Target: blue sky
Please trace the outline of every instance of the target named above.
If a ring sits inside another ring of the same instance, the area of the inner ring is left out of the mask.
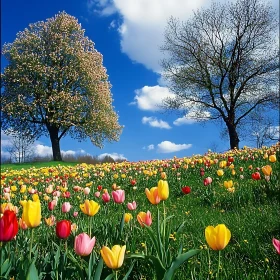
[[[193,121],[190,114],[189,119],[183,119],[182,115],[161,112],[156,105],[160,103],[162,97],[171,94],[165,86],[160,74],[161,70],[159,62],[163,57],[159,49],[163,42],[163,35],[167,20],[172,15],[183,20],[187,19],[195,9],[210,5],[208,0],[117,0],[70,0],[41,0],[15,1],[2,0],[1,5],[1,46],[7,42],[13,42],[17,32],[22,31],[28,24],[46,20],[59,12],[64,11],[76,17],[85,30],[85,34],[95,43],[95,47],[103,56],[103,62],[109,76],[109,80],[112,85],[113,104],[119,116],[119,123],[124,126],[119,142],[105,143],[102,149],[96,147],[89,141],[79,142],[68,137],[61,139],[61,149],[68,154],[82,152],[96,156],[108,153],[116,158],[125,158],[130,161],[146,160],[190,156],[194,154],[204,154],[209,148],[224,151],[230,147],[227,139],[221,139],[220,133],[222,126],[216,123],[207,122],[203,125]],[[35,144],[35,150],[41,155],[51,152],[50,140],[43,136]],[[1,151],[9,142],[9,138],[1,133],[2,139]],[[6,64],[5,60],[1,56],[1,72]],[[278,1],[273,0],[272,5],[279,11]],[[252,143],[241,141],[241,146],[246,145],[252,146]]]

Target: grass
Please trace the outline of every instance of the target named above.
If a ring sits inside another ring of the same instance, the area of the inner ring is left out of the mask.
[[[89,264],[94,273],[97,269],[101,247],[105,245],[111,247],[116,244],[125,245],[127,251],[123,266],[119,269],[119,279],[123,279],[134,261],[129,256],[133,253],[157,256],[156,248],[149,236],[147,229],[140,227],[136,216],[141,211],[151,211],[153,220],[151,228],[156,234],[157,228],[157,213],[160,213],[160,223],[162,223],[165,208],[167,216],[173,216],[166,223],[167,239],[164,243],[171,255],[176,256],[181,245],[183,253],[193,249],[200,249],[199,254],[185,262],[178,270],[174,278],[179,280],[192,279],[280,279],[280,258],[272,244],[272,238],[280,239],[279,211],[280,207],[279,146],[274,146],[270,148],[247,150],[233,154],[235,175],[232,174],[232,168],[227,166],[223,168],[224,176],[217,176],[220,162],[226,160],[229,154],[210,154],[209,158],[218,160],[208,167],[204,166],[207,159],[202,157],[178,159],[174,158],[167,161],[158,161],[142,163],[129,163],[69,166],[61,166],[65,164],[53,162],[52,169],[45,168],[49,163],[30,169],[14,168],[2,174],[2,186],[11,188],[17,186],[10,201],[19,207],[19,217],[22,211],[19,201],[33,196],[27,192],[20,192],[23,181],[27,188],[38,190],[41,194],[42,223],[34,231],[34,246],[32,256],[41,279],[56,279],[56,272],[63,279],[88,279]],[[17,238],[2,248],[5,256],[12,252],[10,273],[5,279],[15,276],[15,279],[25,279],[30,264],[24,262],[29,252],[31,229],[19,231]],[[204,231],[208,225],[225,224],[231,232],[230,242],[221,253],[219,276],[217,276],[219,252],[211,249],[205,239]],[[163,172],[166,173],[170,191],[169,199],[154,206],[149,203],[144,190],[156,186]],[[75,236],[83,232],[89,233],[90,223],[92,235],[96,237],[96,243],[91,257],[81,257],[76,255],[73,247]],[[55,232],[55,226],[46,226],[44,219],[53,214],[57,220],[67,219],[78,226],[78,230],[69,236],[67,240],[59,240]],[[106,204],[102,202],[101,195],[98,199],[94,194],[97,190],[99,185],[111,194],[112,186],[120,186],[125,192],[126,198],[124,204],[116,204],[112,200]],[[155,268],[151,262],[137,260],[128,279],[155,279]],[[67,198],[60,197],[54,211],[49,211],[47,198],[52,199],[52,194],[46,194],[46,187],[51,185],[62,192],[69,191],[71,196]],[[92,218],[81,212],[80,205],[86,199],[94,200],[101,205],[99,212]],[[264,165],[271,165],[273,172],[267,181],[261,170]],[[134,218],[127,224],[123,224],[122,218],[124,212],[130,212]],[[69,201],[72,207],[69,213],[62,213],[61,208],[64,201]],[[126,203],[134,200],[138,203],[136,211],[129,211],[126,207]],[[229,192],[224,186],[224,181],[233,180],[234,192]],[[104,265],[100,279],[105,279],[112,271]],[[191,194],[184,195],[181,189],[185,185],[191,186]],[[277,162],[271,162],[263,155],[276,154]],[[210,176],[213,180],[210,185],[204,187],[203,180]],[[252,180],[252,174],[256,172],[260,172],[261,180]],[[87,197],[83,192],[84,187],[89,187],[91,191]],[[76,193],[72,187],[79,185],[83,190]],[[178,233],[178,227],[184,222],[182,233]],[[73,217],[73,211],[79,211],[78,218]],[[136,180],[136,189],[131,184],[132,178]],[[200,176],[203,167],[205,174]]]
[[[73,166],[77,165],[77,162],[72,162],[54,161],[50,161],[48,162],[41,162],[23,163],[17,163],[1,164],[1,171],[3,172],[6,170],[16,170],[32,168],[36,168],[38,169],[44,167],[55,167],[59,165],[64,166]]]

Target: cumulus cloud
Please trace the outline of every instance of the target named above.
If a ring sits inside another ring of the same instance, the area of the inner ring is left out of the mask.
[[[157,127],[163,129],[171,129],[171,126],[166,122],[162,120],[159,120],[155,117],[145,117],[145,115],[142,119],[142,123],[144,124],[148,124],[152,127]]]
[[[136,104],[140,110],[153,111],[158,111],[162,109],[160,107],[162,104],[163,99],[170,97],[170,98],[174,98],[176,96],[166,87],[162,87],[158,85],[156,86],[144,86],[143,88],[135,90],[136,97],[135,95],[134,99],[135,101],[129,104]]]
[[[192,144],[176,144],[172,142],[168,141],[163,141],[157,145],[157,151],[160,153],[168,153],[177,152],[179,151],[188,149],[192,147]]]
[[[202,120],[206,120],[210,117],[210,113],[206,111],[200,112],[199,116],[198,114],[196,111],[189,111],[184,117],[176,119],[173,123],[174,125],[178,126],[192,124],[197,122],[199,117],[199,120],[204,121]]]
[[[127,160],[127,158],[125,158],[123,154],[113,153],[102,153],[104,154],[100,154],[98,157],[98,159],[102,160],[103,159],[107,156],[111,157],[112,158],[116,161],[117,160]]]

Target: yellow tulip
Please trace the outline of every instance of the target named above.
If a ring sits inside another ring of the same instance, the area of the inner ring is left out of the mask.
[[[90,200],[85,200],[85,203],[84,204],[80,204],[80,208],[84,214],[91,216],[93,216],[99,211],[100,205],[96,202],[92,200],[88,201]]]
[[[125,223],[128,223],[132,218],[133,220],[132,214],[130,213],[125,213],[124,219]]]
[[[270,165],[267,165],[262,167],[262,172],[265,174],[263,175],[270,176],[272,172],[272,169]]]
[[[233,185],[233,181],[231,180],[227,181],[224,181],[224,185],[227,189],[232,187]]]
[[[20,203],[23,207],[23,209],[22,220],[24,221],[28,228],[33,228],[39,226],[41,221],[41,204],[39,199],[34,200],[36,201],[30,201],[32,200],[25,201],[27,200],[20,201]]]
[[[273,163],[276,162],[276,155],[274,154],[269,156],[269,161]]]
[[[169,189],[168,182],[164,180],[159,180],[158,183],[158,194],[161,200],[166,200],[169,196]]]
[[[148,188],[145,189],[145,193],[147,197],[150,202],[150,203],[154,204],[154,205],[159,203],[160,202],[160,198],[158,194],[158,187],[154,187],[149,190]]]
[[[219,163],[219,167],[222,168],[226,167],[227,163],[226,161],[222,161]]]
[[[122,246],[122,247],[119,245],[114,245],[112,248],[112,250],[106,246],[103,246],[101,250],[101,255],[105,263],[109,268],[113,269],[117,269],[121,267],[123,263],[124,259],[125,252],[126,248],[126,245]]]
[[[229,229],[223,224],[220,224],[215,227],[211,226],[206,227],[205,232],[205,237],[208,244],[213,250],[222,250],[226,247],[229,242],[231,237],[231,233]]]
[[[224,175],[224,171],[220,169],[218,170],[217,171],[217,175],[219,176],[223,176]]]

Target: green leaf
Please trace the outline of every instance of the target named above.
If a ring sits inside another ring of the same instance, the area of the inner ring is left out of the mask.
[[[9,261],[9,259],[6,259],[2,265],[1,266],[1,276],[5,274],[5,272],[9,269],[11,265]]]
[[[115,274],[113,273],[109,275],[104,279],[106,280],[110,280],[114,278]]]
[[[120,237],[118,238],[121,238],[123,231],[125,220],[125,213],[124,211],[120,225]]]
[[[94,279],[95,280],[100,280],[101,275],[103,268],[103,260],[104,259],[100,258],[98,265],[95,272]]]
[[[163,280],[168,280],[172,279],[173,276],[176,270],[186,261],[190,258],[199,253],[202,250],[197,249],[193,249],[183,254],[178,255],[175,260],[174,260],[169,268],[166,272],[164,276]]]
[[[27,280],[39,280],[38,273],[38,272],[35,266],[34,262],[32,262],[29,268],[28,273],[26,279]]]
[[[133,261],[128,271],[125,275],[123,279],[123,280],[127,280],[129,275],[130,275],[131,272],[134,266],[135,262],[136,261]]]

